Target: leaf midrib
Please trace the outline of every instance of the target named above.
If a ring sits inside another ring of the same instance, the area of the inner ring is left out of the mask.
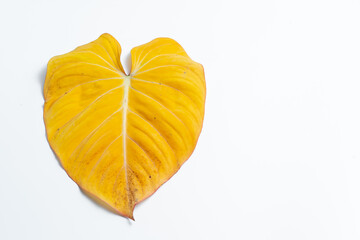
[[[128,194],[130,191],[128,182],[127,171],[127,156],[126,147],[127,127],[127,120],[128,104],[129,96],[128,98],[129,92],[131,76],[125,76],[123,86],[124,84],[124,94],[122,106],[123,106],[122,126],[123,144],[123,162],[125,177],[126,185]],[[130,200],[129,198],[129,194],[128,196],[128,200]]]

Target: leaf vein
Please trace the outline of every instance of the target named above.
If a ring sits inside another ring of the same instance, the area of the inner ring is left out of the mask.
[[[102,153],[102,154],[98,160],[90,171],[89,175],[88,175],[87,179],[88,181],[90,177],[94,174],[95,170],[100,163],[101,161],[105,156],[105,155],[112,144],[113,144],[124,134],[121,134],[117,137],[109,144],[108,145],[104,150]]]
[[[175,159],[176,157],[176,155],[174,150],[168,141],[156,127],[152,124],[137,113],[131,110],[128,111],[132,113],[147,123],[159,134],[161,138],[163,138],[171,150],[174,154]],[[165,158],[166,156],[160,148],[159,148],[162,153],[164,156]]]
[[[82,140],[75,150],[72,153],[69,158],[70,160],[78,149],[85,147],[84,146],[96,132],[98,130],[114,116],[114,115],[122,110],[122,107],[121,107],[118,109],[109,116],[104,120]],[[86,156],[91,148],[90,148],[84,153],[84,157]],[[74,165],[75,167],[76,160],[79,158],[75,158]],[[79,156],[80,152],[79,152],[77,156]],[[74,166],[73,169],[75,168]]]
[[[94,104],[102,98],[108,94],[109,94],[113,91],[122,87],[124,85],[120,85],[120,86],[113,88],[109,90],[95,99],[95,100],[88,105],[80,112],[59,128],[59,130],[64,128],[67,125],[74,121],[81,116],[82,112],[83,113]]]
[[[136,89],[132,87],[130,88],[137,92],[149,98],[150,99],[151,99],[157,103],[164,108],[176,118],[184,125],[187,130],[189,130],[189,129],[185,124],[176,114],[161,103],[152,97],[148,95],[143,92]]]
[[[127,135],[127,139],[128,138],[142,150],[148,158],[153,164],[157,171],[158,171],[158,169],[154,161],[148,154],[140,144],[133,139]]]

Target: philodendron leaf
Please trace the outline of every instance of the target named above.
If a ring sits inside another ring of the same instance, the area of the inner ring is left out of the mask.
[[[66,54],[54,57],[49,61],[44,89],[45,102],[44,115],[48,140],[68,175],[85,191],[97,197],[123,216],[133,219],[133,210],[136,204],[153,194],[159,187],[176,173],[181,166],[191,155],[195,147],[202,128],[206,90],[203,66],[191,60],[182,47],[174,40],[167,38],[159,38],[131,50],[132,63],[130,75],[126,75],[120,62],[121,46],[110,34],[103,34],[96,40],[88,44],[81,46]]]

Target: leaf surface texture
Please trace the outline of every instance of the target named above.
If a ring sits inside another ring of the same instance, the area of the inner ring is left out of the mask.
[[[45,102],[44,109],[44,118],[49,143],[69,176],[85,191],[95,196],[122,215],[133,219],[133,210],[136,204],[150,196],[165,182],[178,171],[181,166],[191,155],[195,147],[202,128],[206,90],[203,66],[193,61],[176,41],[168,38],[158,38],[148,43],[132,49],[131,54],[132,63],[130,75],[126,75],[120,62],[121,46],[110,34],[103,34],[96,40],[88,44],[81,46],[66,54],[54,57],[49,61],[44,89]]]

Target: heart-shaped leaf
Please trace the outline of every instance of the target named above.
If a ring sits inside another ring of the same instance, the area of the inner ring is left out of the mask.
[[[103,34],[96,40],[88,44],[81,46],[66,54],[54,57],[49,61],[44,89],[45,102],[44,115],[48,140],[52,148],[59,158],[68,175],[84,190],[102,200],[122,215],[133,219],[133,210],[135,205],[148,197],[173,175],[190,156],[195,148],[202,127],[206,89],[203,69],[202,65],[192,61],[181,46],[174,40],[167,38],[159,38],[131,50],[132,63],[130,75],[126,75],[120,62],[121,47],[111,35]]]

